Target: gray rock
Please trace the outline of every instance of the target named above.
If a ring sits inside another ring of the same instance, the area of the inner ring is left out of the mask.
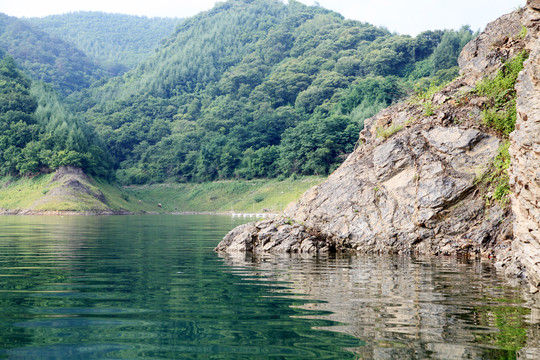
[[[527,0],[527,6],[528,6],[533,9],[538,10],[540,10],[540,0]]]
[[[522,31],[522,17],[525,9],[501,17],[487,25],[485,31],[464,47],[458,61],[460,67],[460,71],[467,83],[472,86],[479,80],[487,76],[494,76],[502,64],[501,60],[505,60],[512,57],[523,49],[523,45],[514,43],[511,37],[516,37]]]
[[[507,271],[511,273],[526,273],[533,289],[540,290],[540,188],[538,167],[540,163],[540,140],[538,136],[540,128],[540,38],[533,44],[529,60],[525,62],[525,68],[520,74],[516,87],[517,95],[517,115],[516,129],[511,135],[511,164],[510,175],[512,190],[512,208],[515,218],[513,231],[515,238],[512,249],[513,262],[518,265],[510,267]],[[529,5],[539,6],[539,1],[528,1]]]
[[[267,253],[310,253],[325,252],[330,250],[330,244],[326,243],[326,238],[311,231],[302,225],[293,222],[287,218],[280,218],[271,220],[263,220],[255,223],[245,224],[232,230],[216,248],[215,251],[240,252]]]

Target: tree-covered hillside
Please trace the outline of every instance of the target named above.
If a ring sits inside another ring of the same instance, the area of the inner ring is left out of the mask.
[[[87,110],[86,116],[104,138],[114,160],[119,178],[126,183],[156,182],[172,179],[183,181],[199,181],[238,177],[242,178],[284,176],[292,174],[329,174],[353,148],[364,119],[401,98],[421,79],[449,80],[457,74],[457,57],[461,49],[474,35],[467,27],[457,31],[428,31],[415,37],[396,35],[368,24],[344,19],[341,15],[316,6],[309,7],[293,0],[286,5],[277,0],[229,0],[182,23],[154,56],[123,76],[71,99]]]
[[[111,77],[109,73],[101,68],[77,48],[34,27],[22,20],[0,13],[0,49],[13,56],[26,72],[31,75],[32,79],[46,82],[52,84],[54,88],[64,95],[86,88],[100,79]]]
[[[6,55],[0,62],[0,175],[20,175],[33,174],[52,171],[61,166],[71,165],[81,167],[87,172],[104,176],[108,175],[109,170],[108,159],[94,131],[79,117],[73,115],[62,106],[50,86],[34,83],[18,69],[14,59]]]
[[[151,18],[117,14],[109,14],[101,12],[76,12],[66,14],[49,16],[41,18],[30,18],[26,19],[29,23],[58,38],[71,43],[84,52],[96,62],[117,74],[133,67],[152,54],[162,39],[169,37],[181,20],[176,18]]]

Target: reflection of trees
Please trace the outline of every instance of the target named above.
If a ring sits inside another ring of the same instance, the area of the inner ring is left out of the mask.
[[[345,323],[338,329],[366,341],[366,347],[358,350],[363,358],[390,359],[425,358],[442,359],[482,358],[512,358],[523,346],[530,345],[533,354],[540,338],[538,330],[539,318],[530,315],[531,309],[523,303],[528,296],[523,288],[507,287],[490,264],[453,258],[429,258],[413,259],[406,257],[367,256],[320,258],[292,256],[268,256],[254,259],[249,254],[224,255],[227,265],[263,271],[262,275],[281,281],[288,281],[294,293],[308,294],[310,298],[326,301],[305,305],[311,309],[330,311],[329,319]],[[528,347],[521,351],[522,356],[527,359]],[[532,324],[527,323],[532,317]]]

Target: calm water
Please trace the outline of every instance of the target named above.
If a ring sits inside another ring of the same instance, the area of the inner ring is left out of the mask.
[[[0,217],[0,358],[15,359],[374,359],[485,359],[540,358],[540,312],[523,288],[508,286],[488,264],[447,259],[413,259],[406,257],[269,257],[254,259],[248,256],[218,256],[212,250],[226,232],[241,221],[219,216],[129,216],[119,217]]]

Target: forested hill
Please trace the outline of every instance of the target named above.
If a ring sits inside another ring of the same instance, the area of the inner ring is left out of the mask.
[[[96,62],[117,74],[133,67],[153,53],[162,39],[169,37],[181,20],[177,18],[151,18],[118,14],[109,14],[101,12],[77,12],[66,14],[49,16],[41,18],[27,18],[26,21],[46,32],[73,44],[78,48],[83,51]]]
[[[238,177],[243,178],[285,176],[292,174],[329,174],[354,147],[364,119],[404,96],[416,83],[448,80],[457,75],[457,57],[461,49],[474,35],[467,27],[457,31],[428,31],[414,37],[391,34],[387,30],[364,23],[344,19],[341,15],[317,6],[310,7],[292,0],[286,5],[277,0],[229,0],[208,11],[184,21],[166,41],[154,56],[123,76],[81,95],[76,102],[89,109],[85,114],[106,141],[114,161],[119,179],[126,183],[160,182],[169,179],[185,181],[202,181]]]
[[[64,95],[86,88],[98,80],[112,76],[108,72],[96,64],[81,51],[74,46],[50,35],[34,27],[22,20],[0,13],[0,49],[13,56],[26,72],[35,80],[40,80],[52,84],[58,91]]]

